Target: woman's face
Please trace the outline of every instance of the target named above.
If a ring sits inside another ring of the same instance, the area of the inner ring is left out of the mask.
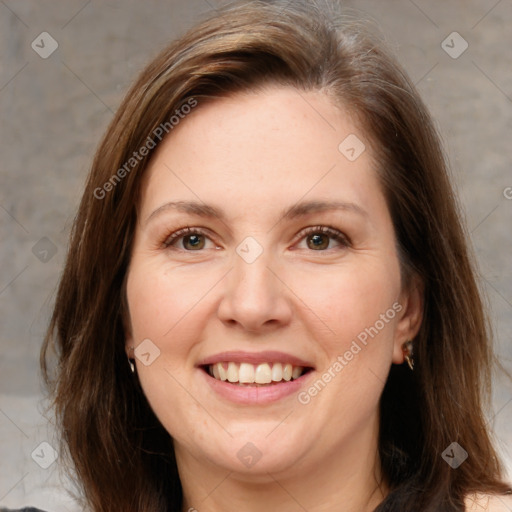
[[[348,460],[372,452],[376,445],[378,422],[378,403],[391,363],[403,363],[401,345],[416,333],[419,306],[413,295],[402,289],[392,221],[372,164],[370,142],[343,111],[334,107],[326,94],[275,87],[256,93],[238,94],[199,106],[166,137],[150,164],[142,186],[142,199],[127,284],[127,294],[131,326],[126,346],[131,358],[135,347],[137,373],[150,405],[174,440],[178,462],[195,461],[206,467],[219,467],[242,474],[289,473],[317,467],[341,454]]]

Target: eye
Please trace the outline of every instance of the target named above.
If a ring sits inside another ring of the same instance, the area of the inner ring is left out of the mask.
[[[163,242],[163,247],[187,251],[191,252],[203,249],[205,247],[206,241],[205,240],[209,238],[204,230],[197,228],[186,227],[179,230],[166,237],[166,238]],[[177,247],[177,242],[182,238],[181,247]]]
[[[340,247],[349,247],[350,243],[347,237],[339,230],[325,226],[314,226],[305,229],[301,234],[302,238],[306,238],[307,247],[315,251],[322,251],[329,249],[330,239],[334,239]]]
[[[166,248],[168,248],[190,252],[196,252],[205,249],[206,241],[211,240],[206,231],[200,228],[185,227],[169,235],[163,240],[162,245]],[[347,237],[339,230],[326,226],[314,226],[307,228],[300,233],[300,240],[306,238],[307,247],[315,251],[324,251],[331,248],[329,246],[331,240],[335,240],[340,247],[349,247],[350,243]]]

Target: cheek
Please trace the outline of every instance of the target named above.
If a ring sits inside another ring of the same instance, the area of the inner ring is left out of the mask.
[[[214,284],[212,277],[192,270],[170,269],[166,262],[154,261],[140,261],[134,260],[127,284],[127,295],[133,335],[135,344],[145,338],[163,341],[172,338],[174,332],[187,328],[190,323],[186,321],[186,317],[194,316],[196,308]]]
[[[392,308],[400,293],[400,276],[398,262],[388,261],[367,257],[352,260],[357,264],[346,264],[325,272],[305,273],[295,280],[298,288],[297,295],[301,297],[308,308],[318,315],[329,335],[324,338],[324,343],[328,341],[331,347],[326,347],[330,352],[346,350],[348,345],[361,333],[364,339],[365,330],[376,324],[381,339],[385,337],[389,340],[392,336],[392,330],[396,322],[396,311]],[[381,315],[385,315],[384,321],[381,320]]]
[[[400,307],[396,302],[400,291],[400,280],[398,266],[389,261],[370,257],[358,259],[358,264],[347,265],[325,275],[305,276],[302,286],[306,304],[316,312],[329,329],[315,338],[324,355],[317,377],[298,395],[298,401],[313,417],[314,428],[321,429],[323,438],[343,441],[374,424],[377,418],[379,401],[392,362],[394,331],[398,316],[397,311]]]
[[[135,253],[127,281],[127,296],[132,330],[133,344],[136,347],[148,338],[156,346],[158,355],[149,365],[145,365],[142,358],[137,363],[138,378],[148,401],[162,423],[175,434],[181,432],[179,425],[187,418],[200,418],[202,413],[200,407],[192,400],[187,400],[188,395],[183,390],[183,385],[190,370],[189,355],[192,348],[201,338],[202,325],[199,316],[207,317],[206,312],[200,308],[207,306],[201,299],[212,285],[209,279],[194,279],[191,274],[168,270],[168,262],[139,258]],[[186,408],[182,407],[185,400]]]
[[[361,428],[375,412],[392,361],[394,341],[394,331],[398,316],[396,309],[400,307],[396,302],[400,289],[399,267],[373,260],[351,266],[322,280],[328,293],[322,295],[310,294],[311,308],[321,312],[320,316],[334,333],[330,332],[318,340],[325,355],[318,379],[299,399],[314,402],[315,411],[321,411],[324,418],[342,418],[351,410],[352,422],[345,428],[350,429]],[[330,434],[337,435],[335,428],[326,427]],[[308,289],[305,282],[304,290]]]

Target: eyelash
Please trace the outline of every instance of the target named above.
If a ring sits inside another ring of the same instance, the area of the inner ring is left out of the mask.
[[[350,247],[350,242],[347,236],[337,229],[326,226],[312,226],[301,231],[299,241],[311,234],[316,234],[320,233],[328,235],[343,247]],[[196,252],[200,252],[202,251],[197,251],[182,249],[177,249],[171,245],[181,238],[187,235],[198,234],[210,238],[210,237],[207,231],[200,228],[186,227],[166,236],[162,242],[163,248],[170,248],[174,250],[179,250],[191,253]],[[312,251],[313,252],[324,252],[327,250]]]

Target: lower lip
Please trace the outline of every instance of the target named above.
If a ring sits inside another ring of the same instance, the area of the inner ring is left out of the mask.
[[[313,371],[310,371],[297,379],[289,381],[281,381],[280,383],[267,386],[241,386],[216,379],[200,368],[200,372],[214,391],[222,397],[236,403],[249,405],[260,404],[265,404],[277,401],[288,396],[298,392]]]

